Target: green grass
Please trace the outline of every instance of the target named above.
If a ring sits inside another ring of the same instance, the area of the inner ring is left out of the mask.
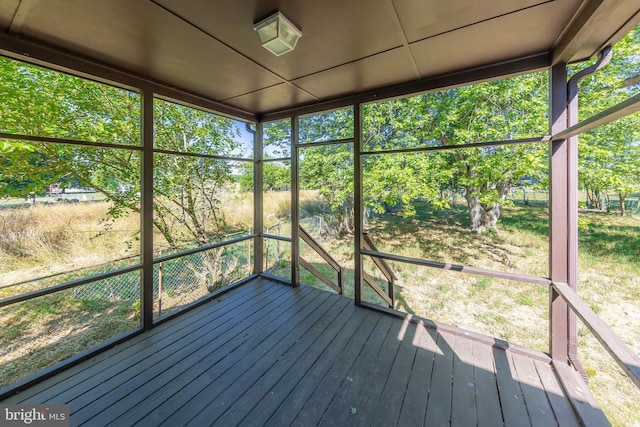
[[[0,313],[0,348],[10,348],[14,351],[0,353],[0,388],[107,340],[119,334],[134,328],[138,323],[132,303],[123,302],[74,298],[73,290],[67,290],[29,300],[4,308]]]

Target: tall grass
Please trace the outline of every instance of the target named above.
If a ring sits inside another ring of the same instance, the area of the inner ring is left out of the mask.
[[[139,227],[139,214],[133,213],[110,222],[105,221],[110,204],[104,202],[61,204],[44,205],[39,204],[26,208],[4,209],[0,210],[0,285],[48,274],[89,266],[135,254],[139,251],[137,240]]]

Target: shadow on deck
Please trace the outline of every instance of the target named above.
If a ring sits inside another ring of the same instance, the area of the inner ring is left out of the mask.
[[[403,426],[478,425],[549,425],[576,426],[580,424],[546,355],[528,350],[491,345],[455,328],[439,330],[354,305],[351,299],[308,287],[293,288],[264,279],[256,279],[236,289],[3,401],[2,403],[69,403],[71,425],[218,425],[399,425]]]

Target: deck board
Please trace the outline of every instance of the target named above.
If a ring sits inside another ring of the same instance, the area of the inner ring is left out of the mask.
[[[71,425],[101,426],[106,425],[221,425],[271,426],[290,425],[495,425],[518,426],[541,425],[580,425],[548,358],[490,345],[492,341],[450,327],[442,328],[406,317],[396,317],[355,306],[350,299],[306,286],[294,288],[265,279],[256,279],[73,367],[1,402],[6,403],[69,403]]]
[[[423,425],[426,411],[431,379],[434,357],[436,350],[437,331],[425,328],[424,323],[419,323],[417,329],[417,334],[413,343],[416,347],[416,354],[399,419],[398,425],[405,426]]]
[[[496,375],[501,402],[502,412],[505,426],[528,427],[532,426],[531,422],[528,416],[523,416],[527,411],[515,368],[513,360],[510,353],[501,348],[493,348],[493,356],[496,368]]]
[[[479,427],[490,427],[504,424],[500,404],[492,348],[482,343],[473,342],[472,350],[473,354],[474,375],[476,384],[476,395],[477,423]]]
[[[436,345],[437,347],[435,355],[431,380],[431,391],[428,398],[426,414],[426,418],[424,424],[430,426],[449,425],[451,420],[452,391],[453,385],[453,371],[455,336],[448,333],[438,333]]]
[[[553,425],[556,421],[547,396],[542,385],[537,371],[535,368],[533,361],[521,355],[513,354],[513,358],[530,420],[532,425],[536,426],[541,425]]]
[[[451,423],[454,426],[464,426],[475,425],[477,417],[476,410],[476,382],[474,372],[474,364],[472,349],[473,342],[461,336],[455,337],[455,355],[453,363],[453,377],[457,380],[452,383],[452,395],[456,397],[452,402]]]

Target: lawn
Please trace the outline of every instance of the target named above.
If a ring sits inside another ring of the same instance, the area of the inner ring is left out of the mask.
[[[416,216],[407,218],[391,213],[369,217],[364,227],[380,251],[429,260],[544,277],[548,277],[548,210],[543,202],[526,205],[519,203],[505,207],[498,226],[500,231],[479,235],[468,232],[469,222],[465,205],[457,205],[452,210],[436,211],[427,203],[416,203]],[[532,348],[548,352],[548,289],[543,286],[392,262],[391,266],[399,279],[395,289],[396,309],[444,323],[480,332]],[[640,218],[593,212],[581,212],[579,218],[579,294],[636,352],[640,351]],[[640,392],[621,372],[585,326],[579,327],[579,354],[584,364],[596,397],[615,426],[640,425],[640,412],[637,408]],[[349,269],[353,269],[352,239],[331,239],[316,229],[315,234],[338,260]],[[303,256],[311,258],[318,268],[330,275],[330,271],[314,254],[303,252]],[[302,275],[303,282],[323,287],[314,277],[305,271]],[[366,286],[364,299],[381,303]],[[348,271],[348,295],[352,295],[353,273]],[[365,271],[375,276],[376,272],[365,259]]]
[[[380,251],[429,260],[543,277],[548,275],[548,212],[545,200],[533,200],[526,206],[519,201],[505,208],[498,226],[500,231],[480,235],[470,233],[466,207],[459,204],[448,210],[435,210],[426,202],[416,202],[416,216],[406,218],[395,212],[367,216],[365,229]],[[391,266],[398,278],[395,290],[396,309],[440,322],[474,330],[518,344],[544,351],[548,351],[548,289],[543,286],[393,262]],[[119,218],[106,232],[101,222],[108,207],[105,203],[82,203],[73,205],[52,205],[33,208],[0,210],[4,233],[0,237],[1,285],[59,271],[69,271],[137,253],[131,231],[138,227],[139,217],[135,214]],[[136,295],[119,295],[100,301],[84,297],[80,288],[24,302],[0,310],[0,387],[132,328],[138,324]],[[640,350],[640,218],[581,211],[579,219],[579,294],[636,352]],[[640,413],[637,408],[640,392],[614,365],[611,359],[584,326],[579,327],[579,354],[585,366],[594,393],[614,425],[640,425]],[[353,236],[335,237],[329,210],[313,191],[303,193],[301,204],[301,222],[343,266],[347,297],[353,295]],[[265,224],[271,234],[290,235],[289,193],[265,193]],[[288,278],[290,270],[290,243],[267,238],[267,263]],[[247,229],[251,224],[250,195],[235,195],[224,204],[229,219],[234,218],[236,229]],[[305,245],[301,245],[302,256],[328,276],[335,277],[335,272]],[[163,292],[163,309],[169,309],[180,291],[167,287]],[[328,289],[310,273],[301,268],[302,283]],[[365,259],[365,271],[374,276],[381,277],[369,259]],[[365,287],[365,300],[382,303],[372,290]],[[242,256],[249,254],[245,242],[235,249]],[[176,264],[173,275],[192,273]],[[167,263],[164,278],[169,281],[171,268]]]

